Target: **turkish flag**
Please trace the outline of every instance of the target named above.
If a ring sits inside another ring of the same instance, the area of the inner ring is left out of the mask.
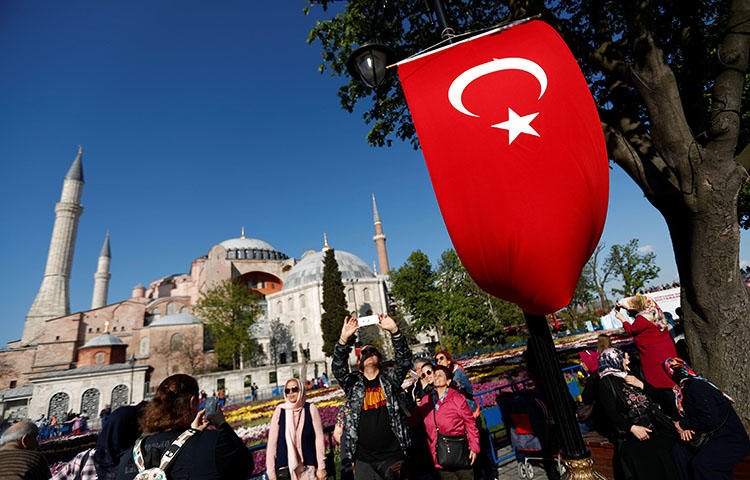
[[[533,21],[499,29],[399,63],[399,75],[445,223],[459,257],[478,286],[496,296],[516,303],[527,313],[544,315],[568,305],[583,267],[598,243],[605,222],[608,199],[608,161],[604,137],[596,107],[580,69],[561,37],[545,22]]]

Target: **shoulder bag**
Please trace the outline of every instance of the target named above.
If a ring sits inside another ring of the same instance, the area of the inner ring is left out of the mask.
[[[469,450],[468,440],[466,434],[458,435],[448,435],[440,433],[435,412],[436,408],[433,408],[433,415],[437,434],[436,453],[437,463],[442,467],[448,469],[464,469],[470,467]]]

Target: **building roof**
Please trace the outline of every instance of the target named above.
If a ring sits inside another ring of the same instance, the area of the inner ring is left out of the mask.
[[[0,397],[4,400],[10,400],[14,399],[19,398],[31,397],[33,393],[33,385],[26,385],[21,387],[7,389],[0,392]]]
[[[105,241],[102,248],[100,252],[100,257],[111,257],[110,250],[109,230],[107,232],[105,240]]]
[[[84,180],[83,176],[82,161],[82,152],[80,148],[78,154],[70,168],[66,174],[65,179],[69,179],[76,180],[83,182]]]
[[[258,239],[250,238],[234,238],[232,239],[227,239],[219,244],[228,250],[243,249],[256,249],[261,250],[278,251],[267,242]]]
[[[323,280],[323,264],[324,252],[316,252],[305,256],[303,259],[292,268],[283,285],[282,291],[302,285]],[[335,255],[341,275],[342,280],[348,280],[366,278],[377,278],[367,264],[361,259],[355,255],[341,250],[335,250]]]
[[[31,378],[32,383],[37,383],[38,380],[85,375],[110,372],[133,369],[136,370],[152,368],[150,366],[141,364],[135,364],[131,366],[129,363],[117,363],[117,364],[85,366],[49,374],[48,375],[38,376]]]
[[[194,316],[189,314],[183,313],[176,313],[173,314],[162,316],[152,322],[149,327],[157,326],[172,325],[199,324],[201,320]]]
[[[108,333],[105,333],[93,338],[84,344],[81,348],[99,347],[110,346],[124,346],[125,344],[121,339],[115,336]]]

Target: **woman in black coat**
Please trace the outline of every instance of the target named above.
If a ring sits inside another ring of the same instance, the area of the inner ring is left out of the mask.
[[[664,363],[664,369],[677,385],[675,388],[677,409],[682,418],[674,423],[684,441],[696,440],[698,436],[707,435],[709,439],[701,447],[695,448],[686,443],[676,445],[673,452],[681,478],[685,480],[718,479],[732,480],[732,471],[750,452],[750,441],[741,421],[732,406],[733,400],[705,378],[698,376],[684,360],[675,357],[667,359]]]
[[[607,435],[616,448],[613,463],[616,479],[631,480],[678,480],[678,474],[671,453],[676,437],[676,432],[668,417],[662,413],[658,405],[650,395],[655,389],[648,384],[628,374],[629,357],[618,349],[610,348],[602,352],[598,360],[598,370],[600,378],[597,402],[612,427]]]

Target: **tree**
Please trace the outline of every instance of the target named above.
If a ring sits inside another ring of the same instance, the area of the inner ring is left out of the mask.
[[[436,276],[429,259],[422,251],[416,250],[410,254],[405,263],[400,267],[390,272],[391,291],[395,299],[397,308],[405,317],[409,318],[409,328],[415,332],[423,331],[436,326],[438,319]]]
[[[294,340],[288,326],[280,322],[280,319],[274,319],[269,324],[269,353],[271,357],[272,363],[276,371],[277,385],[278,383],[278,375],[277,366],[280,362],[281,356],[283,353],[288,360],[294,348]]]
[[[587,277],[591,280],[592,287],[598,294],[602,310],[608,310],[608,299],[606,293],[605,287],[608,282],[613,272],[613,265],[607,264],[606,259],[600,257],[601,254],[605,247],[604,243],[600,243],[597,247],[585,266],[582,275]]]
[[[321,317],[321,329],[323,333],[323,352],[329,357],[333,355],[334,347],[339,338],[343,324],[344,318],[348,315],[343,283],[341,279],[341,274],[335,256],[334,249],[327,249],[323,261],[323,301],[322,303],[323,313]]]
[[[655,263],[655,253],[647,250],[643,250],[639,247],[639,243],[638,239],[632,239],[627,244],[621,245],[612,245],[609,255],[605,263],[610,266],[617,277],[621,280],[623,284],[622,288],[612,288],[613,293],[623,296],[629,296],[634,294],[643,289],[647,282],[658,277],[658,273],[661,269]]]
[[[262,315],[262,308],[257,305],[259,298],[254,292],[244,285],[236,283],[230,278],[217,284],[203,293],[196,306],[196,313],[203,321],[213,341],[218,363],[222,365],[229,365],[234,369],[239,368],[241,357],[251,358],[258,348],[257,342],[252,338],[251,327]]]
[[[748,177],[750,154],[737,154],[750,138],[750,120],[742,108],[750,42],[750,0],[690,0],[683,2],[619,2],[612,0],[561,0],[553,3],[539,0],[456,0],[447,6],[452,25],[457,32],[468,32],[502,22],[538,14],[558,31],[576,56],[597,102],[609,155],[642,190],[646,198],[663,216],[669,229],[682,289],[682,314],[692,361],[699,372],[711,372],[713,381],[737,398],[750,398],[750,332],[746,320],[750,307],[750,297],[739,271],[739,220],[748,216],[738,209],[738,197]],[[396,0],[387,3],[364,0],[350,0],[344,12],[318,24],[310,32],[308,42],[320,40],[323,52],[322,72],[329,68],[333,75],[346,76],[346,59],[355,46],[372,40],[388,45],[399,60],[436,43],[438,34],[433,21],[419,2]],[[338,90],[342,107],[351,112],[360,101],[366,105],[365,121],[374,125],[367,138],[372,145],[390,145],[394,136],[418,145],[414,128],[395,74],[389,76],[377,94],[352,78]],[[750,401],[737,406],[744,423],[750,423]],[[329,4],[331,0],[308,0],[308,6]]]
[[[589,303],[593,301],[595,297],[595,293],[598,293],[592,278],[591,271],[585,267],[578,281],[572,298],[570,302],[565,308],[572,324],[575,328],[579,327],[583,316],[587,316],[589,308]],[[577,313],[580,307],[582,314]]]

